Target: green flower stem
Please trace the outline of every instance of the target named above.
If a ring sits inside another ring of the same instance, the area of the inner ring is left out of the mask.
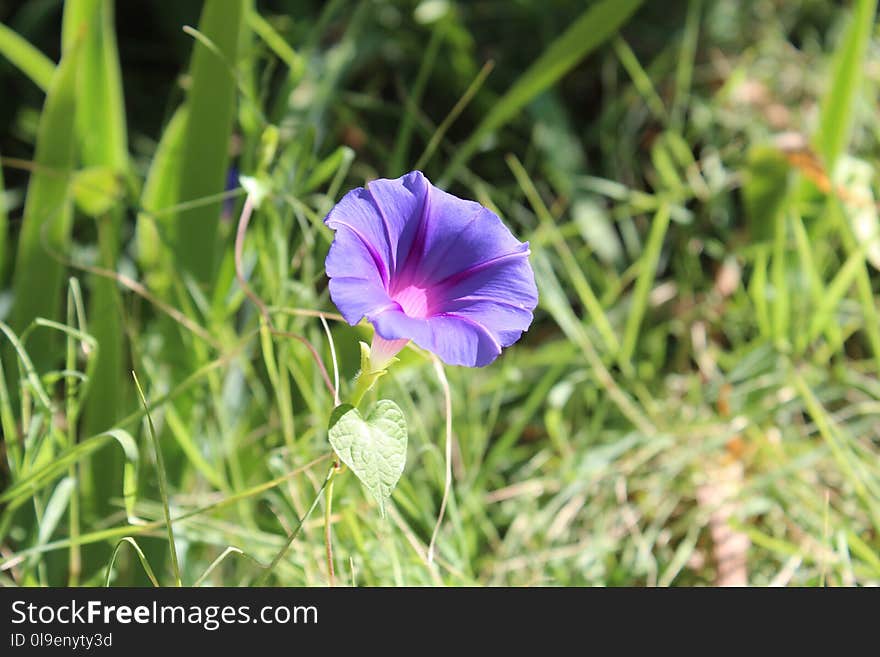
[[[362,371],[357,375],[350,402],[353,407],[358,407],[363,397],[373,386],[380,376],[386,372],[384,370],[379,372]]]
[[[370,347],[365,343],[361,341],[361,367],[355,378],[353,391],[349,403],[357,409],[363,397],[375,384],[378,379],[387,372],[386,368],[375,370],[371,364],[371,354]],[[392,362],[397,359],[392,359]]]

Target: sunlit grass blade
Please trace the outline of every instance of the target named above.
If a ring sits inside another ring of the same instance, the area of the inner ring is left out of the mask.
[[[458,150],[441,181],[441,185],[448,181],[476,152],[485,137],[512,119],[530,101],[553,84],[573,67],[584,57],[617,31],[641,4],[641,0],[602,0],[589,8],[561,35],[555,39],[539,58],[530,66],[495,104],[468,139]]]
[[[43,512],[37,536],[37,546],[43,546],[48,543],[66,510],[68,510],[77,481],[69,477],[64,477],[55,487]],[[29,570],[37,566],[35,557],[30,558]]]
[[[807,333],[807,342],[814,340],[833,319],[833,313],[842,299],[850,289],[860,272],[864,270],[865,247],[854,252],[849,256],[828,286],[818,306],[814,309]]]
[[[239,503],[243,500],[258,496],[285,483],[329,458],[327,454],[281,476],[247,489],[216,502],[182,513],[174,518],[175,523]],[[111,540],[117,540],[127,535],[139,535],[151,533],[166,526],[164,519],[142,522],[135,525],[127,525],[98,530],[81,535],[76,543],[81,546]],[[68,538],[55,541],[40,547],[24,549],[0,563],[0,569],[10,567],[10,563],[14,563],[35,553],[40,553],[69,548],[74,542]]]
[[[171,433],[193,467],[200,473],[215,487],[221,490],[228,490],[228,485],[225,481],[220,471],[210,464],[200,452],[184,423],[172,406],[166,411],[165,420]]]
[[[800,374],[795,372],[793,376],[793,383],[804,403],[806,410],[813,419],[822,437],[828,445],[842,473],[861,501],[872,520],[875,528],[880,528],[880,485],[866,476],[860,464],[827,412]]]
[[[163,259],[163,237],[167,240],[173,220],[167,213],[160,215],[161,211],[166,211],[177,204],[179,179],[181,172],[187,125],[188,121],[187,106],[183,105],[176,110],[166,126],[152,159],[142,191],[140,204],[144,211],[138,213],[136,231],[137,256],[139,264],[147,273],[152,287],[160,292],[168,286],[168,273],[161,270],[162,262],[169,260],[167,256]]]
[[[50,87],[55,70],[55,65],[49,58],[14,31],[0,22],[0,54],[10,61],[39,87],[46,92]]]
[[[290,78],[295,80],[301,77],[305,68],[305,59],[293,49],[283,37],[253,8],[249,8],[247,12],[247,26],[266,43],[276,56],[288,66]]]
[[[814,310],[820,307],[826,297],[826,286],[816,265],[806,228],[800,215],[795,214],[791,221],[793,231],[801,269],[807,280],[808,293],[809,301]],[[796,353],[802,353],[807,347],[809,341],[808,334],[803,331],[798,331],[794,337]],[[837,344],[839,329],[835,322],[826,322],[824,327],[819,328],[827,332],[830,342]]]
[[[788,282],[787,218],[785,214],[781,213],[774,218],[773,248],[770,274],[774,293],[772,307],[772,321],[774,340],[779,348],[784,351],[788,349],[790,337],[789,329],[790,313],[790,296]]]
[[[6,455],[5,462],[11,477],[17,477],[22,467],[22,456],[21,434],[17,425],[7,384],[7,379],[2,357],[0,357],[0,427],[3,431]]]
[[[125,483],[122,491],[128,507],[133,510],[137,492],[137,466],[139,459],[136,443],[130,434],[119,429],[115,429],[89,438],[59,452],[52,461],[36,469],[30,471],[27,475],[20,478],[0,494],[0,504],[7,504],[11,507],[15,507],[29,500],[35,492],[49,485],[73,463],[81,461],[115,439],[126,455]]]
[[[182,581],[170,511],[166,472],[162,452],[146,399],[136,374],[131,372],[146,415],[148,431],[153,445],[155,454],[157,475],[168,537],[172,568],[177,586],[182,586]]]
[[[59,253],[67,253],[73,217],[69,190],[72,171],[75,163],[75,114],[78,91],[77,83],[78,61],[81,42],[66,51],[49,87],[40,120],[34,161],[36,166],[29,183],[17,255],[13,285],[16,302],[11,317],[12,328],[21,331],[37,317],[59,318],[63,276],[62,265],[48,253],[46,246]],[[29,346],[38,371],[44,370],[57,356],[50,333],[40,332]]]
[[[78,340],[74,334],[67,334],[65,369],[69,373],[65,383],[65,405],[67,429],[66,446],[70,447],[76,443],[78,419],[80,411],[80,386],[75,376],[78,350],[79,345],[83,345],[83,350],[91,350],[91,345],[85,341]],[[67,326],[77,326],[84,336],[86,329],[81,290],[76,278],[70,278],[67,299]],[[80,512],[81,486],[77,485],[70,496],[68,519],[69,534],[73,541],[80,535]],[[72,546],[69,555],[68,586],[78,585],[82,567],[81,553],[78,546]],[[80,471],[77,463],[69,465],[68,480],[80,484]],[[94,366],[89,371],[94,373]]]
[[[420,171],[431,158],[448,130],[477,93],[494,67],[494,62],[490,59],[483,66],[472,82],[468,86],[465,91],[433,133],[425,147],[423,152],[413,168]]]
[[[127,536],[121,539],[116,545],[107,567],[105,582],[105,587],[109,587],[114,566],[121,549],[124,545],[130,545],[135,552],[148,578],[154,587],[159,587],[160,585],[150,564],[143,551],[133,537]]]
[[[179,201],[186,202],[223,191],[229,159],[229,144],[235,104],[236,82],[228,68],[235,65],[245,2],[241,0],[209,0],[205,3],[198,30],[215,45],[225,61],[199,41],[194,42],[190,72],[191,84],[187,97],[188,113],[180,175]],[[174,242],[177,266],[193,275],[202,284],[209,287],[214,274],[215,250],[217,246],[220,204],[213,203],[178,213],[175,221]]]
[[[276,554],[272,561],[264,570],[256,581],[256,586],[261,586],[265,585],[303,528],[303,525],[311,515],[318,504],[326,487],[333,476],[337,468],[335,462],[331,467],[318,490],[316,491],[314,499],[307,511],[297,522],[296,526],[290,533],[284,545]]]
[[[192,585],[194,588],[202,585],[216,568],[228,557],[232,555],[237,555],[254,563],[261,568],[265,568],[265,566],[255,559],[237,547],[229,546],[214,560]]]
[[[79,62],[78,86],[80,91],[76,120],[77,139],[82,163],[85,167],[102,167],[119,181],[125,179],[128,167],[127,131],[119,59],[115,33],[113,0],[68,0],[65,6],[65,37],[69,32],[68,24],[86,31]],[[83,428],[87,436],[109,428],[120,415],[128,381],[123,375],[123,351],[122,304],[116,280],[94,275],[90,282],[89,310],[90,332],[100,346],[83,411]],[[97,223],[99,266],[112,271],[116,271],[122,234],[123,206],[106,201],[89,212]],[[83,472],[88,478],[85,486],[97,508],[106,512],[111,491],[118,489],[122,461],[114,450],[98,453]]]
[[[880,371],[880,315],[876,303],[870,274],[871,268],[867,260],[867,250],[870,246],[870,241],[860,245],[848,221],[843,214],[843,209],[837,198],[829,198],[826,205],[826,215],[838,229],[847,255],[847,264],[852,263],[858,301],[862,312],[863,320],[862,328],[869,344],[878,371]],[[836,281],[845,281],[840,276],[845,272],[841,270],[836,277]],[[856,261],[860,262],[857,267]]]
[[[570,248],[559,232],[556,222],[538,194],[527,173],[517,158],[512,155],[507,158],[507,163],[536,214],[540,223],[541,231],[548,234],[549,239],[565,265],[565,272],[571,279],[581,301],[603,340],[606,350],[612,353],[618,352],[619,342],[616,334],[601,305]]]
[[[668,204],[663,204],[654,216],[645,249],[639,264],[639,275],[632,293],[632,299],[622,341],[619,356],[621,363],[629,362],[634,353],[638,338],[639,332],[647,307],[649,293],[656,278],[657,269],[663,244],[670,221],[670,210]]]
[[[825,166],[831,171],[839,155],[846,150],[849,140],[852,127],[855,100],[862,87],[865,67],[865,58],[871,34],[875,27],[874,17],[876,12],[877,0],[856,0],[853,4],[852,16],[848,28],[841,34],[838,48],[835,54],[833,68],[829,77],[829,85],[822,101],[819,128],[816,138],[816,145],[825,162]]]
[[[19,339],[18,335],[4,322],[0,321],[0,330],[6,337],[12,348],[13,359],[17,358],[24,375],[24,381],[19,380],[21,385],[26,382],[30,385],[32,394],[34,393],[45,409],[50,411],[54,410],[53,404],[35,369],[29,353]],[[10,373],[15,372],[18,368],[13,367]]]
[[[351,148],[344,146],[340,146],[324,159],[316,164],[310,174],[303,186],[303,192],[312,191],[335,176],[341,171],[346,171],[348,167],[354,159],[355,155]]]
[[[542,252],[534,255],[534,264],[540,297],[540,306],[547,310],[570,340],[579,347],[586,361],[593,369],[598,382],[621,412],[641,433],[648,435],[654,433],[653,424],[625,391],[620,388],[602,361],[582,323],[576,317],[552,268],[547,257]]]

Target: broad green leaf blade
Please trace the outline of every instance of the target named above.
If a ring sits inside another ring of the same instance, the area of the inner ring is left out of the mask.
[[[856,0],[850,24],[841,36],[833,67],[829,85],[821,106],[820,125],[816,140],[816,146],[828,170],[832,171],[837,159],[847,146],[852,126],[855,99],[862,85],[865,56],[872,31],[875,27],[874,18],[876,12],[877,0]]]
[[[357,409],[345,403],[336,408],[331,416],[328,435],[330,443],[339,457],[354,473],[378,502],[383,517],[386,502],[394,489],[403,471],[406,462],[407,432],[406,422],[402,411],[394,401],[380,400],[365,419]]]
[[[39,87],[45,91],[50,87],[55,68],[54,63],[40,51],[6,25],[0,23],[0,53],[27,76]]]
[[[65,4],[64,28],[65,50],[72,45],[66,40],[82,35],[84,39],[79,67],[79,99],[76,122],[78,142],[83,163],[87,166],[109,166],[122,175],[128,166],[127,133],[120,66],[114,26],[113,0],[68,0]]]
[[[190,72],[192,80],[187,99],[189,112],[180,182],[179,202],[186,202],[219,193],[224,189],[229,159],[229,145],[234,109],[236,84],[230,67],[235,67],[244,7],[244,0],[206,0],[199,25],[199,32],[217,47],[216,53],[199,41],[195,42]],[[211,282],[214,272],[214,257],[221,206],[216,202],[178,212],[175,230],[175,250],[180,266],[205,286]]]
[[[117,271],[124,208],[120,202],[125,192],[123,182],[128,171],[128,143],[120,64],[115,32],[113,0],[66,0],[63,27],[64,49],[70,48],[70,41],[81,34],[84,40],[79,61],[78,100],[76,111],[76,131],[81,163],[87,168],[75,175],[74,196],[81,211],[97,221],[99,265],[110,271]],[[83,413],[84,431],[93,434],[111,427],[120,415],[127,383],[123,375],[124,346],[121,309],[122,303],[117,282],[110,277],[91,276],[88,314],[90,332],[98,342],[99,348]],[[97,455],[83,474],[83,486],[94,490],[96,500],[106,500],[118,487],[122,462],[117,453],[109,450]],[[98,508],[107,510],[107,506],[99,502]]]
[[[74,126],[77,92],[77,63],[79,48],[68,49],[57,69],[47,94],[39,124],[34,160],[35,166],[28,187],[13,284],[15,298],[11,320],[13,328],[20,332],[36,318],[59,319],[61,293],[64,285],[62,265],[50,251],[63,254],[68,251],[72,221],[72,211],[69,191],[75,151]],[[29,340],[28,347],[38,371],[46,369],[56,353],[53,349],[53,332],[39,331]]]
[[[158,274],[163,250],[161,235],[169,233],[166,229],[172,222],[167,210],[177,203],[178,193],[178,183],[182,166],[182,155],[188,119],[187,106],[183,105],[177,109],[166,126],[152,160],[142,192],[141,205],[145,211],[138,214],[136,230],[137,252],[139,264],[148,274]],[[150,281],[150,288],[156,287],[155,281]]]
[[[588,54],[616,32],[641,4],[641,0],[602,0],[589,8],[561,35],[543,53],[520,77],[495,105],[460,149],[450,165],[444,177],[446,183],[474,155],[484,138],[516,116],[522,108],[538,95],[556,82]]]

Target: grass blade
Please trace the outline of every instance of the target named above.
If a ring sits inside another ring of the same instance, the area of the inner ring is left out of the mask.
[[[443,33],[441,27],[433,30],[411,91],[407,96],[404,103],[404,113],[398,131],[394,148],[388,168],[388,176],[393,178],[402,175],[408,170],[407,163],[412,134],[421,100],[436,59]]]
[[[15,299],[11,320],[14,329],[21,331],[37,317],[58,319],[63,285],[62,265],[43,246],[44,239],[53,252],[65,253],[68,249],[72,222],[70,184],[75,155],[74,124],[77,94],[77,63],[79,46],[67,50],[54,76],[46,97],[38,128],[34,171],[29,182],[13,283]],[[37,371],[46,369],[56,353],[49,333],[43,332],[34,337],[31,347]]]
[[[561,35],[543,53],[519,78],[494,106],[459,150],[449,166],[441,185],[446,184],[475,153],[486,136],[511,120],[528,103],[540,93],[552,85],[587,55],[618,30],[641,4],[641,0],[602,0],[589,8]]]
[[[299,79],[305,70],[305,59],[291,47],[283,37],[254,9],[250,9],[247,13],[247,25],[256,35],[260,37],[273,53],[289,67],[289,76],[294,79]]]
[[[264,566],[237,547],[232,546],[228,546],[208,567],[205,571],[193,584],[193,588],[199,587],[222,562],[229,556],[235,554],[250,560],[262,568]]]
[[[39,547],[47,544],[58,525],[65,510],[71,504],[72,496],[75,492],[76,480],[70,477],[65,477],[55,487],[44,510],[39,526],[36,545]],[[37,566],[36,552],[35,556],[30,559],[29,570]]]
[[[145,210],[137,216],[136,235],[138,263],[147,274],[150,288],[161,291],[169,285],[162,271],[163,235],[169,234],[167,229],[169,222],[166,217],[155,216],[160,212],[176,205],[178,196],[177,184],[180,178],[182,166],[182,155],[188,120],[187,106],[183,105],[177,109],[166,126],[153,157],[142,192],[141,207]]]
[[[6,58],[29,78],[39,87],[46,92],[50,87],[55,70],[55,64],[40,51],[14,31],[0,22],[0,54]]]
[[[582,304],[586,309],[603,340],[606,351],[615,352],[619,349],[619,342],[613,328],[600,303],[570,248],[559,232],[556,221],[544,204],[523,166],[515,156],[511,155],[506,158],[508,165],[539,219],[541,230],[549,234],[549,238],[562,261]]]
[[[187,123],[178,201],[185,202],[223,191],[229,159],[229,145],[235,102],[236,83],[228,67],[235,64],[244,7],[243,0],[226,1],[206,0],[199,26],[199,32],[212,42],[223,56],[225,61],[199,41],[195,42],[190,72],[192,80],[187,99],[189,118]],[[214,275],[214,254],[221,207],[220,202],[178,212],[174,234],[177,265],[194,276],[202,285],[209,285]]]
[[[128,152],[126,122],[119,59],[114,28],[114,0],[68,0],[65,6],[65,22],[79,21],[86,32],[79,63],[79,78],[80,100],[76,109],[76,130],[82,164],[87,167],[103,167],[122,180],[128,168]],[[107,277],[92,276],[89,303],[90,332],[100,346],[96,361],[89,394],[85,399],[83,426],[86,435],[91,435],[111,427],[120,415],[125,387],[123,372],[123,332],[120,308],[122,304],[116,281]],[[117,205],[93,217],[98,222],[98,245],[101,268],[116,271],[124,209]],[[85,474],[90,475],[87,485],[94,489],[93,499],[106,511],[106,506],[101,504],[119,486],[120,458],[115,451],[107,451],[95,456]]]
[[[871,33],[875,26],[874,19],[876,10],[877,0],[856,0],[850,24],[841,36],[840,44],[836,53],[829,86],[821,107],[819,131],[816,137],[816,146],[828,169],[832,170],[839,155],[847,148],[852,126],[855,99],[862,86],[865,57]]]
[[[632,80],[635,87],[656,119],[664,124],[668,121],[668,117],[665,105],[656,90],[651,80],[627,42],[622,37],[617,37],[613,42],[615,53]]]
[[[7,504],[11,507],[16,507],[32,498],[35,492],[48,485],[71,464],[80,461],[105,445],[112,439],[118,443],[126,455],[125,483],[123,491],[127,509],[133,510],[137,488],[137,466],[139,458],[137,447],[133,438],[125,431],[114,429],[83,441],[58,453],[52,461],[30,472],[0,494],[0,504]]]
[[[131,372],[146,415],[148,428],[155,452],[158,479],[169,543],[169,547],[172,565],[176,586],[182,586],[182,582],[171,518],[165,468],[161,449],[145,396],[135,373]]]
[[[675,78],[675,94],[670,113],[671,117],[671,127],[676,130],[681,130],[687,101],[692,81],[699,30],[699,22],[701,10],[702,0],[690,0],[689,3]]]
[[[635,350],[640,328],[647,306],[649,292],[655,279],[663,243],[670,222],[670,210],[668,204],[664,203],[658,210],[654,217],[645,250],[641,259],[639,276],[632,294],[632,301],[622,341],[619,359],[621,363],[628,363]]]
[[[125,536],[116,545],[109,563],[107,569],[105,581],[105,587],[109,587],[113,566],[123,545],[128,544],[133,548],[147,576],[154,587],[161,587],[151,566],[142,550],[134,539],[129,536]]]

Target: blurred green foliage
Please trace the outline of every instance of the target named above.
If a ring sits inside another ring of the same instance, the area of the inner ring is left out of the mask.
[[[0,5],[0,156],[0,284],[2,465],[0,469],[0,581],[5,584],[202,584],[325,584],[323,520],[308,515],[330,465],[326,426],[334,402],[305,340],[346,387],[358,365],[357,340],[369,338],[369,326],[349,327],[334,317],[322,265],[332,236],[320,220],[345,191],[375,177],[396,175],[419,164],[431,179],[497,210],[520,238],[530,240],[541,300],[532,329],[488,369],[447,368],[453,413],[452,487],[433,562],[427,556],[445,487],[445,391],[427,356],[412,348],[378,388],[402,407],[411,432],[407,467],[383,517],[351,475],[336,477],[332,522],[337,581],[344,584],[559,584],[563,585],[876,584],[880,579],[880,352],[876,97],[880,66],[874,2],[689,0],[669,3],[480,0],[240,1],[240,18],[220,11],[220,0],[128,3],[103,0],[35,0]],[[246,193],[239,175],[268,191],[244,238],[240,271],[265,307],[255,305],[235,278],[234,229]],[[291,536],[296,540],[270,573],[265,570]],[[134,390],[132,369],[143,386],[146,410]]]

